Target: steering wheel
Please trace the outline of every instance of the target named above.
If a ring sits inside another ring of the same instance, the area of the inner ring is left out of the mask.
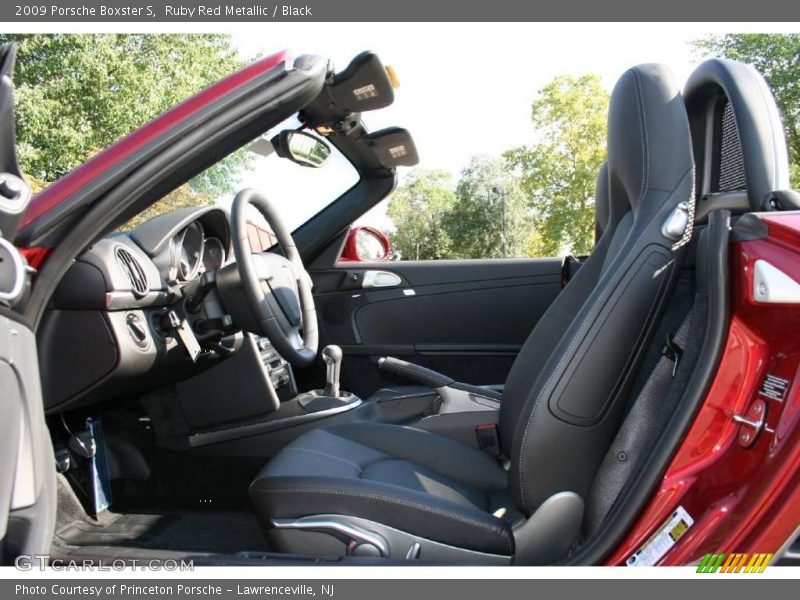
[[[258,190],[244,189],[237,194],[232,205],[231,224],[234,254],[242,286],[258,331],[267,337],[280,355],[294,366],[302,367],[311,364],[316,356],[318,345],[318,325],[310,278],[302,263],[298,250],[289,232],[271,203]],[[251,204],[263,215],[276,237],[284,256],[273,252],[252,253],[250,246],[247,223],[247,208]]]

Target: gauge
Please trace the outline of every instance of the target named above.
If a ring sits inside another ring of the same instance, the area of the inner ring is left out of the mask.
[[[206,272],[219,270],[223,265],[225,260],[225,252],[224,247],[219,238],[213,237],[207,237],[205,240],[202,257],[203,270]]]
[[[204,239],[204,235],[202,227],[199,223],[191,223],[182,233],[177,236],[176,252],[177,264],[176,262],[178,279],[183,281],[187,281],[194,277],[199,269],[203,253]]]

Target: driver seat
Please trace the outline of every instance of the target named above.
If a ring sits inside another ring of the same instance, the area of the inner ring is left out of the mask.
[[[691,237],[694,206],[694,168],[689,127],[683,101],[666,67],[649,63],[626,71],[613,91],[609,108],[607,182],[612,205],[626,207],[603,251],[592,254],[534,328],[511,369],[502,397],[497,431],[505,458],[498,460],[485,452],[443,436],[403,426],[364,422],[343,424],[311,431],[289,444],[269,462],[250,486],[251,500],[274,548],[287,553],[323,555],[358,555],[489,564],[546,564],[563,558],[581,534],[584,503],[597,470],[620,424],[635,373],[668,298]]]

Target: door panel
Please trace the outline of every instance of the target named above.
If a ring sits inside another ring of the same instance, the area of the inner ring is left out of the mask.
[[[342,385],[363,397],[392,381],[383,381],[375,363],[383,355],[394,355],[443,372],[459,380],[475,384],[502,383],[519,349],[538,320],[561,290],[563,258],[445,261],[403,261],[383,263],[343,263],[332,269],[311,271],[323,342],[341,345],[346,356],[342,371]],[[365,274],[371,271],[387,272],[399,276],[399,285],[364,289]]]

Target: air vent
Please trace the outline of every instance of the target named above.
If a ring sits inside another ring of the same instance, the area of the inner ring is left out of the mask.
[[[149,289],[148,280],[143,268],[139,262],[130,251],[122,247],[118,247],[115,252],[117,261],[120,267],[127,276],[132,286],[134,294],[141,297],[145,295]]]

